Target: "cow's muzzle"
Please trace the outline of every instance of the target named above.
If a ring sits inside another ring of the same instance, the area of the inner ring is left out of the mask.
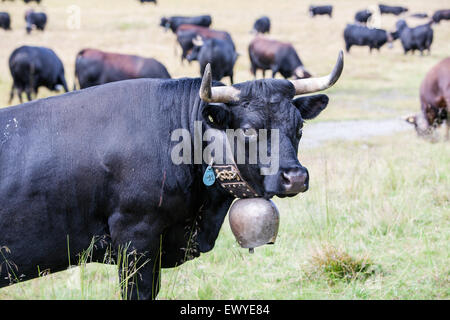
[[[307,192],[309,185],[309,174],[306,168],[299,167],[291,169],[282,171],[280,175],[280,182],[282,186],[283,190],[282,194],[287,195],[295,195],[302,192]]]

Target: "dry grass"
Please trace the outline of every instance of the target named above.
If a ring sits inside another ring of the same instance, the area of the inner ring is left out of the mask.
[[[2,3],[0,7],[11,13],[13,32],[0,31],[1,50],[0,55],[0,105],[6,106],[11,80],[7,63],[10,53],[20,45],[41,45],[53,48],[62,60],[66,68],[66,75],[70,88],[73,81],[75,54],[83,48],[90,47],[111,51],[154,57],[164,63],[173,77],[198,77],[199,71],[197,63],[181,65],[179,55],[174,54],[175,36],[170,32],[165,33],[159,25],[160,17],[168,15],[192,15],[209,13],[213,16],[213,28],[230,31],[240,55],[235,68],[235,82],[251,81],[250,66],[247,49],[252,37],[249,32],[255,19],[264,14],[272,19],[272,31],[269,37],[293,43],[306,67],[315,75],[322,75],[329,72],[336,59],[338,51],[344,47],[342,34],[346,23],[351,22],[356,10],[373,5],[373,1],[359,0],[329,1],[335,5],[333,20],[322,16],[311,19],[307,12],[309,1],[287,0],[283,1],[237,0],[222,1],[200,0],[166,0],[156,5],[141,5],[138,1],[108,0],[89,1],[45,0],[43,7],[49,16],[48,28],[45,33],[33,32],[29,37],[25,33],[25,24],[23,17],[26,6],[20,1]],[[450,31],[446,21],[435,27],[435,36],[431,56],[403,56],[400,43],[396,42],[393,50],[383,47],[380,52],[369,55],[368,48],[352,48],[351,54],[346,56],[343,76],[336,86],[329,91],[333,107],[321,116],[320,120],[329,120],[394,117],[418,108],[418,89],[423,75],[430,67],[450,53]],[[428,1],[425,7],[422,0],[412,0],[407,2],[412,12],[426,11],[430,13],[449,4],[444,0]],[[81,9],[81,29],[69,31],[67,23],[70,16],[68,9],[75,4]],[[381,22],[383,28],[393,30],[397,17],[384,15]],[[422,24],[424,20],[409,18],[408,22],[412,25]],[[44,97],[54,93],[42,90],[39,97]]]

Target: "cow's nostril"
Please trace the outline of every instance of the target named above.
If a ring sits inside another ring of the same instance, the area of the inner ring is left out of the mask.
[[[297,168],[299,169],[292,169],[286,172],[282,172],[281,177],[281,183],[284,187],[285,193],[290,194],[295,194],[306,191],[308,188],[308,173],[306,169]]]
[[[281,176],[282,178],[282,183],[286,185],[290,184],[291,182],[291,181],[288,174],[284,172],[283,171]]]

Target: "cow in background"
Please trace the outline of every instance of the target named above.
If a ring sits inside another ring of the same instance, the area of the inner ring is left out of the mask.
[[[422,56],[423,55],[423,51],[428,50],[428,54],[430,54],[430,47],[433,41],[433,30],[431,26],[433,22],[432,20],[426,24],[411,28],[407,24],[405,20],[402,19],[396,22],[397,31],[393,34],[395,39],[400,38],[404,51],[405,56],[410,50],[414,54],[414,50],[419,50]]]
[[[36,12],[32,9],[28,9],[30,10],[27,10],[25,16],[26,26],[26,30],[29,35],[34,27],[38,30],[43,31],[44,31],[45,28],[47,23],[47,16],[45,13],[41,12]]]
[[[399,6],[391,6],[380,4],[379,5],[380,14],[393,14],[398,16],[399,15],[403,13],[408,11],[409,9],[405,7]]]
[[[371,54],[373,48],[379,51],[382,46],[387,42],[391,48],[392,46],[392,42],[394,39],[394,35],[386,30],[374,28],[367,28],[369,27],[353,24],[348,24],[344,30],[344,39],[346,47],[346,51],[350,53],[350,48],[353,46],[368,46]]]
[[[332,16],[333,7],[330,5],[319,6],[315,6],[311,5],[309,8],[309,14],[312,18],[313,17],[317,15],[329,15],[330,19]]]
[[[11,90],[9,104],[14,97],[14,93],[17,89],[17,94],[22,104],[22,93],[25,92],[29,101],[32,101],[32,92],[37,96],[39,87],[43,86],[52,91],[60,91],[61,87],[68,93],[68,88],[66,83],[63,64],[54,51],[48,48],[42,47],[23,46],[14,50],[10,56],[9,61],[9,66],[13,81],[13,85]]]
[[[296,79],[307,78],[311,77],[311,74],[306,70],[295,49],[292,44],[270,39],[260,36],[256,36],[250,44],[248,50],[251,63],[251,71],[256,79],[256,71],[261,68],[265,78],[265,70],[271,70],[273,79],[279,71],[285,79],[292,77]]]
[[[203,75],[207,64],[211,65],[212,73],[212,80],[220,81],[224,77],[228,76],[232,85],[234,83],[233,76],[233,69],[238,56],[234,49],[229,42],[219,39],[208,39],[202,40],[200,36],[197,36],[193,41],[194,47],[190,53],[186,57],[188,61],[198,60],[200,65],[200,76]]]
[[[79,52],[76,57],[75,68],[75,77],[78,81],[81,89],[106,83],[130,79],[145,78],[162,78],[167,79],[171,77],[164,65],[152,58],[145,58],[133,55],[120,54],[101,51],[94,49],[84,49]]]
[[[11,26],[10,28],[11,23],[11,19],[9,13],[5,12],[0,12],[0,28],[6,30],[11,30]]]
[[[256,20],[253,26],[251,33],[270,33],[271,24],[270,19],[266,16],[264,16]]]
[[[358,22],[362,24],[367,24],[368,21],[372,15],[372,12],[366,9],[358,11],[355,15],[355,21]]]
[[[435,128],[439,127],[444,122],[446,122],[446,139],[449,140],[450,122],[450,57],[447,57],[434,66],[430,70],[426,75],[420,86],[420,94],[421,112],[418,114],[410,116],[406,118],[406,122],[413,124],[418,135],[422,137],[430,137]]]
[[[174,34],[180,26],[185,24],[192,25],[209,28],[212,22],[212,19],[210,15],[202,15],[200,16],[187,17],[183,16],[174,16],[167,18],[165,17],[161,18],[160,25],[162,27],[166,30],[170,28]]]
[[[445,9],[447,10],[439,10],[434,13],[432,17],[433,22],[437,23],[437,24],[442,20],[450,20],[450,9]]]
[[[199,36],[204,40],[207,39],[218,39],[228,41],[235,51],[235,45],[229,33],[225,31],[221,31],[199,26],[185,24],[187,25],[182,25],[178,28],[176,33],[177,37],[177,41],[182,49],[181,62],[187,57],[187,54],[194,48],[193,40]]]
[[[422,19],[428,18],[428,14],[426,13],[413,13],[415,14],[411,14],[410,17],[412,17]]]

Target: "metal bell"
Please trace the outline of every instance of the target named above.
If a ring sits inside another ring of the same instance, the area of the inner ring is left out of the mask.
[[[231,229],[237,241],[242,248],[249,248],[250,253],[253,253],[253,248],[267,244],[273,244],[277,236],[279,224],[279,212],[275,205],[271,200],[267,200],[263,198],[249,198],[247,199],[237,199],[232,205],[229,211],[229,221]]]

